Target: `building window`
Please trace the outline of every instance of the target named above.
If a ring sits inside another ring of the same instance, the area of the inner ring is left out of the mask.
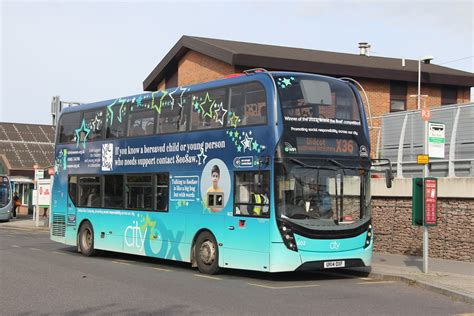
[[[449,86],[443,86],[441,92],[441,105],[447,105],[456,104],[457,102],[457,87]]]
[[[406,82],[402,82],[392,81],[390,83],[390,112],[402,111],[406,110],[407,94],[407,86]]]

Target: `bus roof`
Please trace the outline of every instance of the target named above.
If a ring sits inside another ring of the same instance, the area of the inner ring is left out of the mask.
[[[205,89],[210,89],[218,87],[240,83],[248,81],[252,81],[252,79],[258,79],[263,80],[268,79],[268,73],[274,76],[293,75],[309,75],[317,77],[321,77],[330,79],[339,80],[339,79],[327,76],[306,73],[294,72],[274,71],[266,73],[262,71],[257,71],[255,72],[242,73],[242,75],[237,75],[230,77],[196,84],[179,87],[173,87],[165,90],[171,91],[182,88],[188,89],[191,91],[197,91]],[[152,94],[157,94],[157,96],[161,96],[161,89],[160,91],[140,93],[140,94],[118,97],[118,98],[83,104],[76,106],[64,108],[61,114],[66,113],[79,111],[90,110],[112,104],[115,100],[123,98],[128,99],[133,98],[137,98],[141,96],[148,96]]]

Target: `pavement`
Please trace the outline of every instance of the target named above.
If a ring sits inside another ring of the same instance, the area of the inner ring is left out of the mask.
[[[371,268],[356,268],[344,270],[350,273],[358,274],[362,273],[376,279],[391,281],[399,281],[441,294],[451,297],[452,299],[472,304],[474,305],[474,263],[440,259],[429,258],[428,263],[428,273],[423,273],[423,258],[420,257],[374,252]],[[48,219],[40,219],[39,226],[36,226],[31,216],[17,219],[13,219],[9,222],[0,223],[0,228],[5,228],[30,231],[36,231],[49,232]]]

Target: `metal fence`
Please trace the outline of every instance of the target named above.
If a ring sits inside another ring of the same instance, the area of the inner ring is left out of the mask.
[[[430,159],[429,167],[430,175],[437,177],[474,177],[474,103],[469,104],[445,106],[431,109],[432,116],[430,121],[445,124],[445,159]],[[391,160],[398,178],[421,176],[423,166],[417,164],[417,155],[424,153],[424,123],[421,118],[420,110],[397,113],[393,113],[381,116],[382,123],[381,134],[381,145],[379,141],[376,149],[380,156]]]

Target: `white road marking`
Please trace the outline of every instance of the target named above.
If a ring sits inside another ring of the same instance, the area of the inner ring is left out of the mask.
[[[167,272],[172,271],[172,270],[161,268],[153,267],[152,269],[160,271],[164,271]]]
[[[303,288],[318,287],[321,285],[315,284],[304,285],[288,286],[270,286],[261,284],[247,283],[248,284],[253,286],[265,288],[270,289],[288,289]]]
[[[20,246],[16,245],[11,245],[11,247],[16,248],[20,248]]]
[[[41,249],[35,248],[28,248],[31,250],[37,251],[41,251]]]
[[[64,255],[65,253],[57,251],[53,251],[53,253]]]
[[[372,278],[368,277],[358,277],[355,275],[346,274],[335,272],[329,272],[328,270],[328,274],[329,274],[346,278],[349,278],[363,280],[372,280]]]
[[[384,284],[395,283],[395,281],[373,281],[371,282],[360,282],[356,284],[360,284],[363,285],[370,284]]]
[[[215,277],[210,276],[201,274],[195,274],[193,275],[199,277],[204,278],[216,280],[222,280],[221,278]]]
[[[111,262],[127,265],[129,265],[134,262],[132,261],[117,259],[118,260],[114,260]]]

